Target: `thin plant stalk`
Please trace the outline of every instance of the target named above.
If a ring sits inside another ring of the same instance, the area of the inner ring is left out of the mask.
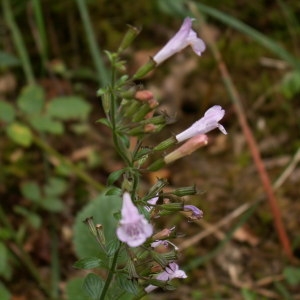
[[[38,32],[38,39],[37,41],[39,50],[44,67],[45,67],[48,59],[48,47],[46,31],[44,19],[40,0],[31,0],[33,10],[36,23],[36,25]]]
[[[35,79],[34,75],[27,50],[25,46],[24,41],[22,35],[14,18],[14,16],[11,5],[11,1],[9,0],[3,0],[2,3],[2,7],[4,15],[5,20],[12,34],[12,37],[22,65],[26,78],[28,84],[35,84]]]
[[[191,5],[191,10],[201,22],[201,27],[202,35],[210,48],[216,61],[223,80],[236,111],[239,121],[246,139],[261,180],[263,186],[267,196],[268,201],[273,217],[273,222],[284,252],[289,259],[293,261],[293,255],[290,241],[287,235],[283,221],[281,212],[271,183],[260,154],[256,141],[248,124],[243,106],[242,106],[239,94],[231,78],[226,65],[223,60],[220,52],[214,41],[209,36],[205,22],[195,7]]]
[[[94,63],[97,73],[99,85],[105,85],[108,81],[108,73],[103,62],[102,58],[100,53],[101,53],[96,41],[95,34],[92,27],[91,22],[88,11],[87,5],[85,0],[76,0],[79,12],[80,13],[84,28],[87,38],[88,44],[92,58],[93,58]]]

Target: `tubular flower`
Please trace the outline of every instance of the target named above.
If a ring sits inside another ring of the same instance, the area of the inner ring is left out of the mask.
[[[156,278],[158,280],[165,281],[169,281],[175,278],[187,278],[187,277],[186,273],[182,270],[180,270],[178,265],[174,262],[171,262],[165,270],[157,275]],[[145,290],[148,294],[158,287],[157,286],[151,285],[150,285],[145,288]]]
[[[216,128],[220,128],[219,129],[222,133],[226,135],[227,133],[225,129],[222,125],[218,123],[223,117],[225,113],[224,109],[220,106],[219,105],[215,105],[207,110],[203,117],[190,126],[189,128],[177,135],[176,134],[176,138],[177,142],[181,142],[185,140],[200,134],[204,134]]]
[[[197,206],[191,205],[184,205],[183,211],[188,211],[192,213],[190,217],[190,218],[194,220],[195,219],[199,219],[203,217],[203,211],[196,207]]]
[[[140,214],[138,210],[132,201],[129,193],[126,191],[123,195],[123,203],[121,212],[122,218],[120,221],[120,225],[117,229],[117,235],[120,241],[127,243],[131,247],[135,247],[139,246],[143,244],[147,238],[151,236],[153,232],[153,228],[152,225],[148,223],[143,214]]]
[[[205,45],[202,39],[198,38],[196,32],[192,28],[192,20],[190,17],[186,17],[180,29],[169,41],[153,58],[157,65],[161,64],[164,61],[176,53],[179,52],[185,48],[190,45],[195,53],[199,56],[205,49]]]
[[[205,146],[208,142],[208,138],[205,134],[201,134],[193,137],[187,141],[181,146],[172,152],[166,155],[164,158],[165,163],[168,164],[175,161],[176,160],[191,154],[192,153],[201,147]]]

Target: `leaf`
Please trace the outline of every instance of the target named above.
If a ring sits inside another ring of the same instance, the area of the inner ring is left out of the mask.
[[[45,99],[44,91],[42,87],[37,85],[29,85],[22,89],[21,93],[17,100],[18,107],[30,118],[32,114],[40,114],[42,110],[44,105]]]
[[[286,267],[283,272],[283,274],[285,278],[290,285],[295,286],[298,284],[300,284],[300,268],[294,267]]]
[[[0,121],[7,122],[5,123],[10,123],[14,121],[15,117],[15,110],[13,106],[9,103],[5,102],[4,100],[0,100]],[[1,58],[0,60],[1,62]]]
[[[41,198],[41,192],[40,188],[36,182],[32,181],[28,182],[26,182],[21,185],[21,192],[23,196],[24,197],[35,202],[40,202]]]
[[[46,210],[52,212],[61,212],[64,208],[64,204],[61,199],[54,197],[47,197],[40,202],[41,207],[42,207]]]
[[[25,217],[30,224],[35,228],[37,229],[40,228],[42,222],[40,216],[38,215],[34,212],[32,212],[20,206],[15,206],[14,209],[15,212]]]
[[[61,121],[55,120],[50,117],[51,116],[43,115],[35,115],[37,116],[32,116],[29,120],[30,123],[33,127],[35,129],[42,132],[46,132],[59,135],[63,133],[64,131],[64,127]]]
[[[77,96],[66,96],[62,97],[58,97],[53,99],[52,100],[49,104],[47,110],[47,114],[50,116],[55,117],[62,120],[68,120],[75,119],[86,120],[91,110],[91,105],[86,101],[82,98]]]
[[[118,284],[122,289],[123,290],[132,294],[137,295],[139,290],[138,287],[137,281],[136,280],[132,280],[128,279],[128,276],[120,273],[116,275],[116,279]]]
[[[7,288],[0,282],[0,299],[3,300],[9,300],[11,299],[11,295]]]
[[[92,273],[91,273],[86,276],[86,277],[83,284],[83,287],[87,293],[92,299],[97,300],[98,300],[101,294],[104,284],[103,280],[98,276]]]
[[[0,243],[0,258],[1,256],[0,263],[0,273],[1,275],[5,273],[8,265],[8,251],[6,246],[1,242]]]
[[[92,300],[92,298],[87,295],[86,294],[83,289],[82,286],[83,288],[84,279],[82,278],[76,278],[69,281],[68,282],[66,288],[67,300]]]
[[[2,51],[0,51],[0,68],[7,68],[16,66],[20,65],[20,60],[16,57],[9,53]]]
[[[300,72],[298,71],[293,71],[286,74],[285,75],[281,83],[281,90],[285,97],[289,98],[290,99],[300,92]]]
[[[126,172],[126,170],[124,169],[119,169],[121,170],[117,170],[111,173],[108,177],[107,182],[108,186],[111,186],[114,182],[118,180],[122,174]]]
[[[68,187],[66,180],[56,177],[51,177],[48,182],[46,186],[45,184],[44,191],[47,196],[59,196],[63,195],[66,191]]]
[[[120,210],[122,201],[120,196],[108,196],[101,194],[97,198],[92,201],[81,210],[78,214],[75,221],[74,230],[74,245],[76,254],[81,258],[92,256],[96,257],[99,256],[100,248],[94,237],[90,233],[88,227],[83,221],[87,218],[93,216],[95,224],[102,224],[107,244],[108,243],[115,238],[116,234],[115,233],[117,225],[117,221],[112,215],[119,210]]]
[[[6,129],[6,132],[9,138],[18,144],[25,147],[29,147],[31,145],[32,141],[32,133],[30,129],[25,125],[21,123],[16,122],[12,122]]]
[[[101,267],[102,263],[101,259],[100,259],[97,257],[86,257],[88,258],[83,258],[78,261],[73,265],[75,268],[82,269],[91,269],[99,267]]]

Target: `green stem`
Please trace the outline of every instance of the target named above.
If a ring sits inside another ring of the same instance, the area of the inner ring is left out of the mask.
[[[31,66],[29,56],[26,49],[22,36],[22,35],[15,21],[11,6],[11,1],[9,0],[3,0],[2,2],[2,6],[5,19],[10,30],[12,34],[13,40],[17,51],[20,58],[23,69],[27,80],[28,84],[34,84],[35,82],[34,74]]]
[[[100,298],[100,300],[105,300],[105,297],[112,280],[114,275],[115,269],[116,267],[119,254],[119,252],[122,246],[122,244],[120,244],[119,248],[117,250],[114,255],[111,267],[109,271],[109,273],[102,291]]]
[[[76,0],[77,4],[83,23],[91,55],[93,59],[98,76],[98,80],[100,85],[105,85],[108,81],[108,77],[106,69],[100,54],[100,50],[97,44],[94,32],[91,23],[86,3],[88,1],[84,0]]]
[[[37,27],[39,38],[38,42],[38,46],[44,67],[46,67],[47,59],[48,61],[48,54],[47,37],[46,33],[45,24],[42,11],[41,2],[40,0],[31,0]]]
[[[62,155],[57,152],[56,150],[49,145],[45,143],[42,139],[37,136],[33,136],[33,140],[36,145],[49,154],[53,156],[68,167],[76,175],[82,180],[90,185],[99,191],[103,191],[104,187],[104,186],[96,181],[87,173],[76,166],[68,159]]]

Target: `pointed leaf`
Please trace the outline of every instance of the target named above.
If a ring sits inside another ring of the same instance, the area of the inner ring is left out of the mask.
[[[67,283],[66,289],[67,299],[68,300],[92,300],[92,298],[87,295],[83,289],[84,278],[76,278],[71,280]]]
[[[91,269],[101,267],[102,263],[101,259],[100,259],[97,257],[86,257],[88,258],[83,258],[79,260],[73,265],[75,268],[82,269]]]
[[[92,273],[91,273],[86,276],[86,277],[83,284],[83,287],[87,293],[92,299],[97,300],[98,300],[101,294],[104,284],[103,280],[98,276]]]

